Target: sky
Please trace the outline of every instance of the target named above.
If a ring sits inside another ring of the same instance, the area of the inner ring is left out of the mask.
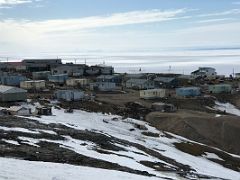
[[[240,1],[236,0],[0,0],[0,55],[7,54],[15,55],[22,54],[28,55],[42,53],[52,53],[101,52],[151,52],[166,51],[180,49],[204,50],[205,49],[240,49]]]

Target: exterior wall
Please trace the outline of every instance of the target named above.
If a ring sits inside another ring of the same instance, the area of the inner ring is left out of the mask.
[[[71,65],[67,66],[62,65],[52,69],[52,74],[56,75],[63,74],[67,74],[69,76],[75,76],[73,77],[82,76],[84,73],[84,67],[76,66]]]
[[[187,96],[191,97],[198,96],[201,94],[200,89],[201,88],[194,87],[190,87],[188,88],[177,88],[176,91],[176,95],[182,97],[189,97]]]
[[[115,83],[103,82],[96,82],[98,83],[94,83],[90,84],[90,89],[92,90],[107,91],[112,91],[116,89],[116,85]]]
[[[90,81],[89,79],[68,79],[66,82],[67,86],[73,86],[71,87],[78,86],[82,86],[83,87],[89,85]]]
[[[140,83],[136,81],[137,82],[131,81],[127,81],[126,84],[126,88],[134,88],[135,87],[139,89],[153,89],[155,86],[153,81],[147,81],[143,83]]]
[[[214,68],[206,67],[200,67],[198,70],[190,74],[194,77],[203,76],[207,76],[208,78],[212,78],[216,77],[217,74],[215,69]]]
[[[220,84],[218,85],[210,85],[208,90],[209,90],[210,93],[218,94],[219,93],[231,93],[232,89],[232,86],[228,84]]]
[[[64,84],[68,78],[68,75],[50,75],[48,78],[50,82],[62,84]]]
[[[49,71],[44,71],[40,72],[33,72],[32,74],[32,78],[35,80],[47,80],[49,75],[51,75],[51,72]]]
[[[20,93],[14,93],[2,94],[1,92],[0,97],[0,101],[5,102],[10,102],[21,101],[25,101],[27,98],[27,94],[26,92],[22,92]]]
[[[86,71],[86,74],[89,75],[101,75],[99,74],[106,75],[112,75],[114,72],[114,68],[110,66],[93,66],[89,67]]]
[[[114,72],[114,68],[109,66],[110,67],[102,67],[101,70],[101,74],[106,75],[112,75]]]
[[[167,90],[165,89],[154,89],[150,90],[144,90],[140,91],[140,98],[147,99],[162,98],[166,97],[167,95]]]
[[[26,81],[26,77],[22,76],[12,76],[4,75],[6,76],[1,76],[0,79],[1,79],[1,83],[4,85],[13,86],[19,86],[21,81]]]
[[[31,72],[42,71],[47,71],[51,70],[51,68],[56,66],[60,64],[62,64],[62,60],[60,59],[27,59],[22,61],[25,66],[26,66],[27,70]]]
[[[121,76],[117,75],[102,75],[97,77],[97,82],[110,82],[118,84],[121,84],[122,81]]]
[[[60,91],[56,91],[55,94],[56,98],[60,100],[71,101],[75,101],[82,100],[84,97],[84,92],[80,91],[63,90],[62,90],[58,90]]]
[[[20,83],[20,87],[27,90],[41,90],[46,88],[46,82],[44,81],[24,81]]]
[[[155,80],[154,79],[155,83],[155,86],[158,88],[170,88],[168,89],[172,88],[176,88],[178,85],[178,80],[176,79],[171,80],[173,81],[166,82]]]

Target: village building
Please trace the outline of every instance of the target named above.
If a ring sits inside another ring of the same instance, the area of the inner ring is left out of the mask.
[[[48,79],[50,82],[62,85],[65,84],[66,80],[68,79],[68,75],[66,74],[60,74],[58,75],[52,75],[48,76]]]
[[[100,65],[95,65],[97,66],[92,66],[87,68],[86,70],[86,74],[89,75],[110,75],[114,74],[114,68],[112,66]]]
[[[25,66],[26,66],[26,70],[31,72],[46,71],[51,71],[51,68],[55,67],[61,64],[62,64],[62,60],[60,59],[26,59],[22,61]]]
[[[135,73],[133,74],[126,74],[124,78],[128,80],[131,79],[143,79],[147,76],[145,74],[141,73]]]
[[[235,73],[235,77],[236,79],[240,79],[240,73]]]
[[[43,106],[40,106],[36,107],[37,116],[38,115],[39,115],[42,116],[40,115],[48,116],[52,115],[52,108],[50,107]]]
[[[100,74],[105,75],[110,75],[114,74],[114,68],[112,66],[108,66],[104,64],[100,65],[98,65],[100,68]]]
[[[185,87],[181,88],[177,88],[176,91],[176,95],[179,97],[194,97],[199,96],[201,95],[201,91],[199,87]]]
[[[10,106],[12,107],[8,108],[9,113],[12,115],[27,116],[31,115],[31,108],[28,108],[20,106]]]
[[[166,89],[151,89],[147,90],[141,90],[140,93],[140,98],[145,99],[152,99],[163,98],[171,96],[170,91]]]
[[[7,67],[6,65],[6,70],[9,72],[25,72],[26,70],[26,66],[21,62],[8,62],[6,63]]]
[[[89,85],[90,84],[90,80],[85,78],[83,79],[67,79],[66,81],[66,85],[72,87],[85,87]]]
[[[27,91],[23,89],[15,87],[0,85],[0,101],[3,102],[10,102],[21,101],[25,101],[27,98]]]
[[[232,91],[232,86],[229,84],[218,84],[214,85],[209,85],[208,88],[209,93],[217,94],[222,93],[231,93]]]
[[[7,70],[8,66],[7,62],[0,62],[0,70],[6,72]]]
[[[137,89],[141,90],[146,89],[153,89],[155,88],[154,81],[146,79],[129,79],[131,80],[127,80],[125,84],[126,88],[133,89]]]
[[[216,74],[216,70],[215,68],[207,67],[199,67],[199,69],[191,73],[192,76],[195,77],[205,77],[212,78],[216,77],[217,73]]]
[[[19,86],[20,84],[20,82],[25,81],[28,79],[24,76],[20,75],[11,75],[5,74],[1,76],[0,77],[0,81],[2,85],[13,86]]]
[[[116,83],[110,82],[94,82],[96,83],[91,83],[90,86],[90,90],[97,91],[115,91],[116,89]]]
[[[83,91],[73,90],[59,90],[55,92],[55,96],[58,100],[71,101],[76,101],[83,100],[85,96],[84,92]]]
[[[169,104],[158,102],[154,103],[153,103],[151,107],[153,111],[168,112],[176,112],[177,110],[177,109],[173,104]]]
[[[101,75],[97,77],[97,82],[110,82],[115,83],[119,85],[121,84],[122,80],[121,76],[119,75]]]
[[[41,71],[39,72],[32,72],[32,79],[35,80],[48,80],[48,76],[52,74],[51,73],[50,71]]]
[[[20,84],[20,88],[28,90],[38,90],[36,91],[44,90],[46,87],[46,81],[44,80],[36,80],[34,81],[22,81]]]
[[[158,77],[154,79],[155,85],[155,87],[162,88],[176,88],[178,86],[178,82],[176,78],[174,77]]]
[[[56,67],[52,68],[51,72],[52,72],[53,75],[66,74],[71,77],[79,77],[84,75],[84,73],[86,65],[78,64],[64,64],[60,65]]]

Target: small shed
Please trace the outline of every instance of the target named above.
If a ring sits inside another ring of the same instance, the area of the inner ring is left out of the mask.
[[[169,90],[165,89],[151,89],[147,90],[141,90],[140,93],[140,98],[145,99],[153,99],[160,98],[169,97],[170,95],[170,94]]]
[[[71,101],[76,101],[83,100],[85,96],[84,92],[83,91],[73,90],[59,90],[55,92],[55,96],[58,100]]]
[[[162,102],[156,102],[158,103],[154,103],[152,104],[152,108],[154,111],[169,112],[176,112],[177,110],[177,109],[174,105],[170,104],[160,103]]]
[[[39,72],[32,72],[32,76],[33,80],[48,80],[48,76],[52,74],[51,73],[50,71],[41,71]]]
[[[155,85],[154,87],[154,81],[146,79],[131,79],[127,81],[126,82],[126,88],[141,89],[154,89]]]
[[[48,116],[52,115],[52,108],[50,107],[42,106],[38,106],[40,107],[36,107],[37,113],[39,115],[43,115]]]
[[[27,99],[27,91],[23,89],[15,87],[0,85],[0,101],[3,102],[8,102],[23,101]]]
[[[200,88],[198,87],[185,87],[181,88],[177,88],[176,91],[176,95],[180,97],[191,97],[200,96],[201,94]]]
[[[34,81],[23,81],[20,83],[20,87],[27,90],[44,90],[46,88],[46,84],[45,80],[36,80]]]
[[[108,82],[97,82],[95,83],[91,83],[90,86],[90,90],[103,91],[112,91],[116,90],[116,83]]]
[[[216,94],[225,93],[231,93],[232,89],[232,86],[229,84],[218,84],[214,85],[209,85],[208,89],[210,93]]]
[[[12,107],[8,108],[9,113],[12,115],[29,116],[31,113],[31,108],[28,108],[20,106],[10,106]]]
[[[64,84],[68,78],[68,75],[66,74],[61,74],[57,75],[52,75],[48,76],[48,80],[51,82],[59,84]]]
[[[88,86],[90,84],[90,80],[88,79],[68,79],[66,80],[66,84],[67,86],[76,87],[77,86],[84,87]]]

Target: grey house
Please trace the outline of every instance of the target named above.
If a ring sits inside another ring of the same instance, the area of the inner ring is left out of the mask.
[[[119,75],[101,75],[97,77],[97,82],[110,82],[118,84],[121,84],[122,80],[121,76]]]
[[[90,86],[90,90],[99,91],[112,91],[116,90],[116,83],[112,82],[94,82],[96,83],[91,83]]]
[[[55,96],[58,100],[71,101],[78,101],[84,99],[85,95],[83,91],[73,90],[59,90],[55,92]]]
[[[66,74],[69,76],[76,77],[82,76],[84,73],[86,65],[76,64],[63,64],[65,65],[60,65],[54,68],[53,67],[51,71],[53,75]]]
[[[152,89],[156,86],[154,86],[154,81],[145,79],[131,79],[125,82],[127,83],[125,84],[126,88],[141,89]]]
[[[162,88],[176,88],[178,85],[178,80],[176,78],[172,77],[158,77],[154,79],[155,85],[155,87]]]
[[[23,89],[15,87],[0,85],[0,101],[3,102],[8,102],[23,101],[27,99],[27,91]]]
[[[32,75],[33,80],[48,80],[48,76],[52,74],[51,73],[50,71],[41,71],[39,72],[33,72]]]
[[[50,71],[51,69],[52,68],[57,66],[61,64],[62,64],[62,60],[60,59],[25,59],[21,62],[23,62],[23,65],[25,65],[27,70],[31,72],[44,71]]]
[[[112,66],[100,65],[97,65],[89,67],[86,69],[86,74],[89,75],[110,75],[114,74],[114,68]]]

